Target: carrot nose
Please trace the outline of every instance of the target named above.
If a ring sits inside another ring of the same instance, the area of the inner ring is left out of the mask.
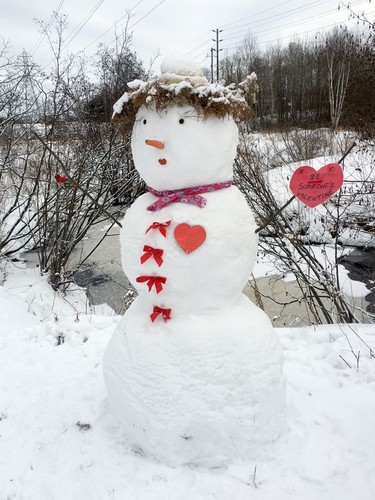
[[[163,149],[164,147],[164,143],[161,141],[156,140],[152,140],[146,139],[145,142],[148,145],[154,147],[158,149]]]

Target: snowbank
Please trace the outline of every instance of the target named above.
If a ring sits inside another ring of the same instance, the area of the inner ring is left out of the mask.
[[[102,355],[120,317],[85,314],[86,304],[82,291],[77,291],[69,301],[50,291],[45,281],[29,269],[10,277],[0,289],[0,379],[0,484],[1,498],[19,500],[104,500],[108,499],[157,500],[245,500],[298,499],[309,500],[339,498],[343,500],[372,500],[375,495],[375,436],[373,430],[375,407],[375,325],[338,325],[278,330],[284,349],[289,416],[289,430],[286,438],[278,444],[271,461],[243,462],[239,455],[238,463],[226,469],[201,470],[189,468],[171,468],[147,460],[130,447],[108,408],[102,374]]]

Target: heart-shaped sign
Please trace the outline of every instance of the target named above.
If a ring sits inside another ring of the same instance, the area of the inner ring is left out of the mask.
[[[206,238],[206,232],[204,228],[199,225],[191,226],[185,223],[177,225],[174,231],[174,236],[178,244],[185,253],[188,254],[192,252],[202,245]]]
[[[339,190],[343,183],[343,171],[341,165],[337,163],[331,163],[324,166],[317,171],[311,166],[300,166],[293,174],[290,181],[290,189],[295,196],[304,204],[312,208],[328,200],[335,192]]]

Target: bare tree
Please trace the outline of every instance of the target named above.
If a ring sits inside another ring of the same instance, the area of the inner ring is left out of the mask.
[[[2,119],[0,125],[0,176],[2,180],[0,191],[0,252],[9,256],[23,248],[35,249],[38,254],[41,272],[49,274],[50,283],[56,290],[70,281],[67,266],[71,254],[93,224],[106,219],[117,224],[119,214],[138,194],[142,186],[132,161],[128,142],[122,139],[108,121],[97,120],[89,112],[90,104],[99,88],[88,80],[85,60],[65,55],[63,48],[64,33],[67,27],[66,17],[54,15],[54,23],[40,26],[52,52],[51,65],[47,72],[40,70],[25,52],[16,60],[7,59],[5,47],[2,53],[2,89],[7,90],[0,96],[0,110]],[[102,48],[105,57],[98,60],[106,65],[105,95],[108,103],[107,115],[110,115],[109,102],[114,102],[122,93],[130,71],[138,75],[142,68],[128,46],[127,34],[117,40],[118,53]]]
[[[351,206],[355,206],[370,189],[372,195],[368,197],[369,208],[373,214],[375,208],[372,202],[374,186],[371,178],[364,179],[357,191],[349,193],[350,187],[350,179],[344,190],[338,194],[326,208],[327,213],[324,221],[318,220],[318,224],[328,236],[335,249],[335,256],[333,260],[317,257],[310,247],[311,243],[319,243],[324,239],[322,234],[317,235],[316,242],[310,232],[311,217],[305,217],[305,211],[298,212],[295,207],[282,210],[269,179],[267,172],[269,168],[268,158],[264,151],[260,153],[244,138],[241,144],[239,157],[236,162],[235,179],[248,201],[262,229],[260,241],[260,247],[267,255],[272,256],[281,277],[292,272],[299,286],[299,295],[289,297],[286,302],[303,302],[309,312],[309,323],[355,322],[357,319],[352,307],[341,292],[338,268],[339,249],[342,243],[340,237],[346,229]],[[326,252],[322,246],[318,252]]]
[[[325,49],[327,61],[328,77],[328,90],[330,109],[331,124],[334,130],[337,128],[343,113],[345,98],[349,80],[351,64],[351,57],[352,49],[349,38],[345,32],[340,32],[336,29],[329,35],[325,38]]]

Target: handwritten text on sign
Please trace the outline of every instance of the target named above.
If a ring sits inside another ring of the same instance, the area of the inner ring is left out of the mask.
[[[343,171],[341,165],[337,163],[331,163],[324,166],[317,171],[311,166],[300,166],[293,174],[290,181],[290,189],[295,196],[304,204],[312,208],[326,201],[335,193],[339,190],[343,183]]]

